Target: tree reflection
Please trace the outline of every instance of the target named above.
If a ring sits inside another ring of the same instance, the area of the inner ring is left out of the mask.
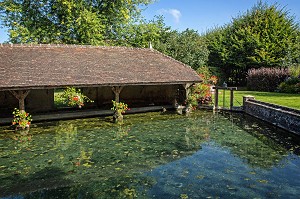
[[[67,150],[73,143],[77,138],[77,132],[78,134],[77,126],[70,121],[60,121],[56,127],[55,130],[55,140],[56,148],[60,148],[63,150]]]

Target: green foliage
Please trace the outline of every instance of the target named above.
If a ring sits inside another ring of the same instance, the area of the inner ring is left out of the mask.
[[[211,75],[211,73],[207,67],[201,67],[198,72],[202,72],[198,75],[201,77],[202,81],[202,83],[198,83],[193,86],[187,100],[187,103],[192,105],[193,107],[197,107],[199,103],[200,104],[208,104],[212,103],[212,96],[211,89],[211,85],[216,85],[218,80],[217,76]]]
[[[19,109],[15,108],[13,112],[14,118],[12,122],[12,125],[17,125],[17,126],[22,128],[23,129],[28,128],[30,126],[32,119],[30,114],[25,112],[26,111],[20,111]]]
[[[292,16],[290,16],[288,12],[281,8],[276,4],[270,6],[265,3],[259,2],[258,4],[244,14],[233,19],[232,23],[226,26],[213,30],[206,35],[209,43],[208,49],[210,50],[209,65],[220,67],[224,73],[229,83],[239,85],[245,84],[247,71],[251,68],[270,67],[285,67],[290,64],[297,61],[296,59],[299,58],[299,51],[295,50],[300,48],[296,41],[299,40],[299,29]]]
[[[128,105],[122,102],[117,102],[113,100],[112,99],[113,107],[110,109],[116,111],[120,113],[124,113],[128,110],[130,110],[128,107]]]
[[[300,64],[295,64],[289,67],[289,72],[292,77],[300,77]]]
[[[85,102],[94,102],[88,98],[88,97],[83,94],[82,94],[80,89],[77,89],[73,87],[67,87],[61,95],[61,98],[63,98],[64,104],[65,104],[72,107],[78,106],[79,108],[83,107]]]
[[[155,48],[161,52],[170,56],[177,60],[178,60],[190,66],[194,69],[204,66],[207,62],[209,53],[205,39],[199,35],[197,31],[189,29],[182,32],[172,31],[166,31],[162,34],[161,38],[158,42],[154,44]]]
[[[35,1],[18,0],[14,1],[8,0],[4,0],[0,2],[0,8],[2,25],[8,28],[9,34],[9,41],[13,43],[56,43],[79,44],[87,44],[96,45],[103,44],[105,39],[111,39],[113,35],[118,34],[122,26],[132,20],[140,17],[140,6],[149,4],[152,0],[97,0],[92,2],[83,0],[53,0]]]
[[[170,29],[170,28],[165,25],[162,17],[157,17],[154,19],[149,21],[143,20],[139,20],[138,22],[134,21],[130,21],[129,23],[123,25],[118,34],[112,35],[110,39],[112,40],[109,44],[115,45],[130,46],[144,48],[148,48],[151,41],[152,44],[161,40],[162,36],[162,34]]]
[[[288,78],[278,86],[278,88],[279,92],[288,93],[300,93],[300,78],[298,77],[290,77]]]
[[[195,84],[195,85],[192,89],[192,91],[189,97],[188,98],[188,103],[192,105],[193,106],[198,106],[198,104],[210,104],[212,101],[211,95],[210,86],[209,84],[199,83],[200,84]]]

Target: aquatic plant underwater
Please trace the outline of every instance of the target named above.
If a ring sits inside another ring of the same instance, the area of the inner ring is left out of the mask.
[[[126,119],[122,125],[113,123],[110,118],[93,118],[74,120],[38,123],[33,123],[28,135],[16,135],[6,127],[0,127],[0,197],[51,198],[192,198],[220,197],[227,198],[253,197],[266,198],[271,197],[282,198],[286,197],[293,198],[300,194],[300,174],[299,141],[293,136],[241,114],[215,114],[204,111],[196,111],[188,116],[172,114],[150,113],[125,115]]]

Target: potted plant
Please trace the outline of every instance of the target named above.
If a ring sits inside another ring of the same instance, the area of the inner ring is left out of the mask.
[[[16,126],[16,130],[21,129],[29,129],[32,120],[31,115],[23,110],[20,111],[19,109],[15,108],[13,112],[13,116],[14,116],[12,123],[12,125]]]
[[[110,109],[114,111],[114,113],[113,118],[114,122],[118,123],[119,122],[123,122],[123,117],[122,113],[123,115],[127,110],[131,110],[128,107],[128,105],[122,102],[117,102],[113,100],[112,99],[113,107]]]

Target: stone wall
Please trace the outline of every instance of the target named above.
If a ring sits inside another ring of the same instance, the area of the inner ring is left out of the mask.
[[[244,99],[243,107],[245,112],[246,113],[260,119],[282,128],[293,133],[300,135],[300,111],[298,110],[293,109],[268,103],[263,102],[255,100],[254,97],[249,96],[245,96]]]

